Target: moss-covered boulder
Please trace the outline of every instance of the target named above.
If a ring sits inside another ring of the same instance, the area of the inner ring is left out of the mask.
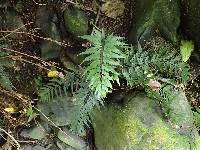
[[[133,93],[131,94],[125,94],[122,102],[113,104],[106,107],[100,111],[94,111],[93,120],[93,124],[95,136],[95,143],[98,150],[162,150],[190,150],[192,146],[192,148],[200,149],[200,144],[199,146],[200,139],[194,128],[190,125],[191,134],[186,134],[182,132],[175,130],[176,127],[168,120],[163,119],[162,114],[160,109],[152,99],[147,98],[144,94],[139,94]],[[177,107],[178,107],[179,103],[176,103]],[[191,114],[189,117],[192,118]],[[181,99],[183,97],[178,97]],[[182,130],[181,128],[178,130]]]
[[[199,0],[182,0],[182,27],[183,31],[188,37],[190,39],[194,41],[195,41],[197,46],[200,46],[200,42],[199,44],[200,38],[200,27],[199,29],[200,23],[200,4]]]
[[[72,8],[67,8],[64,12],[64,20],[67,31],[69,32],[75,37],[81,36],[87,34],[88,28],[88,20],[87,16],[84,11],[83,11],[78,8],[74,7]]]
[[[152,35],[157,30],[167,39],[173,42],[177,42],[177,37],[176,33],[180,23],[180,10],[179,5],[180,5],[178,0],[140,0],[136,2],[136,8],[135,12],[136,12],[134,21],[129,37],[130,42],[135,43],[139,41],[142,43],[149,39]]]

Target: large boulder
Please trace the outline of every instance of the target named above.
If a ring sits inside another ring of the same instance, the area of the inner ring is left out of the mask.
[[[87,34],[89,28],[88,24],[89,22],[87,21],[89,21],[87,16],[85,12],[76,7],[72,7],[74,8],[67,8],[64,12],[64,20],[67,31],[71,33],[74,37],[78,38],[80,36]]]
[[[129,39],[130,43],[136,43],[138,40],[142,44],[151,37],[154,32],[158,29],[161,34],[168,40],[172,41],[173,42],[177,42],[177,30],[179,26],[180,22],[180,12],[179,1],[177,0],[140,0],[136,2],[136,7],[135,13],[136,11],[134,22],[130,32]]]
[[[200,23],[200,5],[199,0],[182,0],[182,26],[183,32],[187,35],[189,39],[193,40],[196,44],[198,46],[200,46],[200,42],[199,44],[200,38],[200,27],[199,29]]]
[[[184,104],[186,108],[181,107],[179,108],[178,113],[180,112],[181,108],[185,111],[183,116],[176,120],[178,124],[177,126],[174,121],[165,120],[161,110],[152,99],[147,98],[144,94],[138,93],[133,93],[129,94],[125,93],[126,96],[116,96],[116,98],[121,97],[122,101],[116,100],[118,102],[101,109],[101,111],[97,110],[94,111],[92,123],[94,128],[95,139],[95,143],[98,150],[161,150],[190,150],[192,146],[192,148],[200,149],[200,144],[199,146],[200,139],[195,129],[190,121],[192,120],[192,116],[190,106],[185,104],[187,100],[182,92],[182,94],[178,94],[175,100],[178,101],[185,101],[183,102],[174,102],[174,108],[178,108],[180,105]],[[172,115],[176,113],[176,110],[171,109]],[[178,127],[180,124],[185,124],[184,128]],[[190,135],[187,130],[185,133],[185,128],[190,129]],[[189,123],[185,120],[189,118]]]

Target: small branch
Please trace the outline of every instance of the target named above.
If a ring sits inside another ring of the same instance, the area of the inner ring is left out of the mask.
[[[69,44],[63,43],[65,42],[60,42],[56,40],[50,39],[52,38],[47,38],[36,35],[32,33],[17,31],[18,32],[13,32],[16,30],[12,31],[0,31],[0,33],[10,33],[8,34],[7,35],[6,37],[11,34],[15,33],[16,34],[24,34],[30,37],[34,37],[37,38],[51,42],[52,42],[60,46],[67,47],[71,47],[71,45]],[[3,37],[5,40],[5,36]],[[1,41],[2,39],[2,38],[0,39]]]
[[[45,4],[39,3],[34,0],[31,0],[37,5],[42,6],[46,6],[48,4]]]
[[[9,96],[17,99],[22,101],[24,104],[25,105],[30,106],[28,105],[27,105],[29,101],[30,103],[31,101],[31,100],[25,96],[20,94],[13,91],[8,91],[0,87],[0,92],[5,94]]]
[[[26,26],[31,25],[29,24],[33,24],[33,22],[28,22],[30,23],[25,24],[22,26],[12,31],[8,31],[11,32],[1,38],[0,40],[4,39],[9,36],[15,33],[19,30]]]
[[[18,143],[16,139],[15,141],[15,138],[10,134],[6,131],[4,129],[0,128],[0,131],[2,131],[10,137],[13,142],[14,142],[17,147],[17,150],[22,150],[22,148],[21,148],[19,143]]]

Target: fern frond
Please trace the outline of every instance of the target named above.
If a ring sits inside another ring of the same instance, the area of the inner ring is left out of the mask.
[[[41,101],[50,103],[55,99],[59,100],[65,98],[66,98],[67,101],[69,97],[69,91],[73,95],[70,99],[71,102],[69,107],[73,110],[69,112],[73,118],[70,122],[70,127],[73,132],[79,134],[79,135],[83,135],[85,131],[85,126],[86,124],[87,126],[90,121],[90,115],[92,111],[95,107],[98,107],[103,104],[103,103],[102,99],[98,99],[96,95],[94,93],[88,86],[84,79],[72,73],[66,72],[65,77],[64,79],[60,78],[55,78],[49,81],[49,83],[41,87],[39,91],[39,96]]]
[[[99,98],[104,98],[108,92],[112,89],[112,84],[115,80],[119,85],[119,74],[115,69],[120,66],[120,60],[126,58],[126,55],[120,50],[127,46],[128,45],[123,42],[123,38],[111,35],[106,36],[103,30],[102,32],[96,30],[91,34],[93,35],[87,35],[81,36],[82,38],[87,40],[92,43],[93,47],[87,49],[86,51],[81,53],[81,55],[86,55],[86,56],[83,62],[87,64],[88,64],[84,72],[86,79],[89,83],[89,87],[96,93]]]
[[[165,42],[167,41],[162,41],[157,43],[156,48],[155,47],[151,47],[145,50],[139,49],[141,50],[132,50],[132,54],[130,54],[129,59],[128,57],[127,64],[128,68],[124,70],[124,75],[128,82],[130,86],[140,86],[144,88],[149,81],[151,79],[158,80],[156,79],[164,78],[169,79],[175,82],[175,84],[186,84],[188,80],[189,76],[189,68],[187,63],[182,62],[181,57],[171,45],[172,44]]]
[[[44,85],[45,86],[40,87],[39,92],[39,96],[41,101],[45,101],[48,102],[55,98],[60,97],[67,96],[67,92],[70,90],[73,92],[74,83],[76,83],[75,80],[75,74],[71,73],[67,73],[63,79],[61,78],[53,78],[53,79],[49,81],[50,82]],[[70,88],[71,86],[71,89]]]
[[[70,125],[72,131],[79,134],[80,135],[84,135],[85,131],[85,125],[88,126],[89,126],[88,123],[90,123],[91,114],[93,109],[97,107],[100,107],[101,104],[103,104],[103,101],[100,101],[94,93],[94,92],[90,90],[90,89],[86,87],[88,86],[84,86],[77,91],[73,97],[73,100],[75,104],[74,116],[72,121]]]

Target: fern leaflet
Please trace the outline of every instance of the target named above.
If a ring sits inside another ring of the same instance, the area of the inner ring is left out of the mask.
[[[121,50],[121,49],[126,47],[127,45],[123,42],[123,38],[111,35],[106,36],[103,30],[101,32],[97,30],[95,30],[91,35],[87,35],[81,36],[82,38],[87,40],[92,43],[93,47],[89,48],[84,52],[81,53],[81,55],[86,55],[86,56],[83,62],[88,64],[84,72],[86,79],[89,83],[89,87],[97,94],[98,98],[102,98],[106,97],[106,95],[112,88],[112,84],[115,80],[119,85],[119,74],[115,69],[120,66],[120,60],[126,58],[126,56]]]
[[[61,79],[63,78],[53,78],[53,79],[48,82],[50,83],[43,85],[44,86],[40,87],[39,92],[39,96],[41,101],[46,101],[48,102],[55,98],[59,97],[63,97],[65,94],[66,96],[68,95],[67,93],[69,90],[71,86],[71,90],[73,93],[74,83],[76,83],[76,86],[78,86],[77,84],[79,83],[75,82],[76,79],[76,78],[75,74],[71,73],[67,72],[69,73],[66,73],[65,78]]]

